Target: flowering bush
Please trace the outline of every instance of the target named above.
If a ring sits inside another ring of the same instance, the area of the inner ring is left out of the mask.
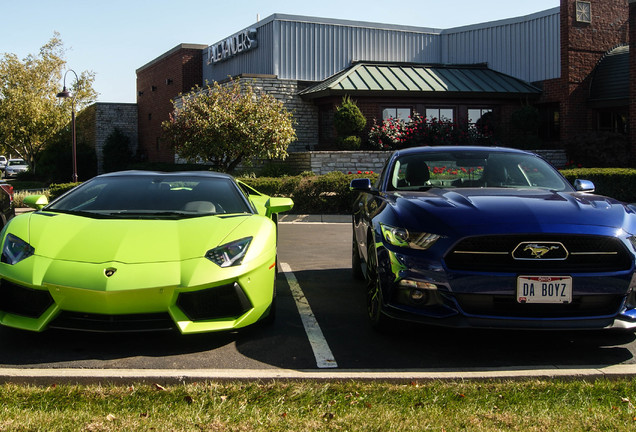
[[[378,124],[374,118],[372,127],[369,134],[369,142],[371,146],[380,150],[389,150],[401,148],[401,142],[406,130],[406,125],[403,121],[392,118],[390,118]]]
[[[369,134],[369,142],[372,147],[382,150],[390,150],[418,146],[426,146],[490,144],[493,137],[487,128],[481,131],[475,127],[462,127],[456,123],[435,118],[429,119],[416,113],[406,122],[390,118],[378,124],[375,120]]]

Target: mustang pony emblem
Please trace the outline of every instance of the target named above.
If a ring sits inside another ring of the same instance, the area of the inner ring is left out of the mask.
[[[524,251],[530,251],[532,255],[532,257],[537,258],[541,258],[547,253],[552,250],[558,249],[560,247],[556,246],[551,246],[535,244],[528,244],[524,249]]]

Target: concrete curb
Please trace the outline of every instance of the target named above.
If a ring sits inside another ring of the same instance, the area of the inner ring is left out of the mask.
[[[61,384],[86,384],[109,383],[117,384],[144,383],[175,384],[206,381],[219,382],[252,381],[294,381],[299,380],[335,382],[340,381],[371,381],[405,383],[442,380],[447,381],[481,380],[575,379],[580,380],[615,379],[636,376],[636,365],[627,365],[564,367],[556,366],[538,367],[492,368],[468,370],[464,369],[460,370],[449,369],[441,370],[300,370],[280,369],[108,369],[30,368],[0,368],[0,382],[8,383],[42,385]]]

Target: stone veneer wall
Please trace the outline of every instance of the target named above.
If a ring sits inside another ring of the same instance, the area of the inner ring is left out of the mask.
[[[339,171],[345,173],[363,171],[361,172],[372,171],[378,174],[382,169],[391,152],[375,151],[353,151],[321,152],[314,151],[308,152],[290,153],[284,164],[294,172],[299,173],[305,171],[311,171],[315,174],[320,175],[335,171]],[[564,150],[537,150],[536,152],[551,163],[557,168],[563,168],[567,162],[567,157]]]
[[[98,173],[103,173],[103,147],[107,139],[116,128],[122,131],[130,140],[130,147],[133,155],[137,153],[138,139],[137,104],[131,103],[96,103],[95,124],[95,140],[94,144],[98,163]]]
[[[294,80],[283,80],[271,75],[255,75],[245,74],[240,76],[241,80],[256,89],[262,90],[263,92],[272,96],[283,103],[286,109],[293,113],[295,122],[294,127],[298,139],[289,146],[288,152],[303,152],[318,145],[318,108],[313,103],[302,100],[297,94],[305,87]]]

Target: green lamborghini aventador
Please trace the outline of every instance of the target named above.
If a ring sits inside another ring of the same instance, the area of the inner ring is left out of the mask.
[[[138,331],[177,328],[182,334],[237,329],[274,317],[277,237],[277,213],[292,209],[292,199],[266,196],[225,174],[206,172],[163,173],[140,171],[127,171],[97,176],[49,203],[44,196],[29,196],[24,201],[37,210],[14,217],[4,228],[0,236],[2,251],[0,266],[0,324],[26,330],[41,331],[50,328],[75,329],[98,331]]]

